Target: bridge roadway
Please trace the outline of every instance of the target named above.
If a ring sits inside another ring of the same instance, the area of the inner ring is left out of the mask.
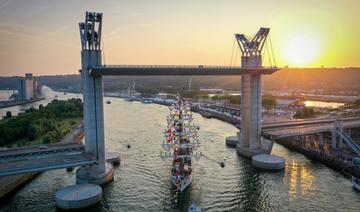
[[[305,125],[309,125],[325,123],[332,123],[340,118],[319,118],[317,119],[298,119],[294,120],[277,122],[265,123],[262,124],[262,129],[278,128],[285,127],[300,126]],[[224,106],[213,104],[208,104],[208,106],[201,106],[205,108],[208,107],[212,109],[218,110],[218,109],[226,111],[232,111],[237,113],[240,114],[240,108],[236,108],[232,107]],[[339,119],[346,121],[349,120],[356,120],[360,118],[358,117],[344,117]]]
[[[312,124],[310,123],[305,124],[297,123],[293,126],[289,125],[285,126],[277,126],[279,127],[274,126],[270,128],[264,129],[263,128],[262,135],[265,137],[271,139],[282,139],[296,136],[313,134],[325,132],[331,132],[334,127],[334,123],[332,122],[317,122],[314,120]],[[343,129],[347,129],[356,128],[360,127],[360,120],[359,118],[355,119],[351,119],[345,119],[343,122]]]
[[[339,118],[321,118],[319,119],[307,119],[309,120],[304,119],[298,120],[300,119],[295,120],[278,122],[270,123],[266,123],[262,124],[262,129],[268,130],[273,129],[284,128],[288,127],[301,126],[311,125],[324,124],[334,123],[334,121],[339,120]],[[359,117],[344,117],[346,118],[341,118],[341,120],[345,121],[358,120],[360,119]]]
[[[93,76],[102,76],[100,75],[109,76],[123,76],[138,75],[147,76],[151,75],[164,76],[189,76],[212,75],[231,75],[256,74],[271,74],[280,69],[275,67],[265,68],[244,68],[237,66],[205,66],[201,65],[195,66],[185,66],[163,65],[103,65],[105,66],[95,67],[91,69],[90,74]]]
[[[53,144],[46,146],[46,148],[39,146],[35,146],[20,148],[16,148],[5,150],[0,151],[0,176],[5,176],[14,175],[33,172],[39,172],[48,170],[72,167],[87,165],[96,163],[96,159],[91,156],[88,152],[85,152],[83,144],[68,143],[70,144]]]

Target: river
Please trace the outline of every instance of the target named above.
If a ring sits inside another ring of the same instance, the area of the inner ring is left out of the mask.
[[[205,211],[359,211],[360,205],[360,193],[354,190],[350,179],[318,162],[314,162],[298,153],[288,150],[280,145],[274,144],[273,153],[285,157],[287,162],[285,170],[278,172],[268,172],[260,171],[251,167],[250,160],[239,157],[235,150],[225,146],[225,137],[236,134],[236,128],[226,123],[213,119],[205,119],[196,113],[194,122],[202,126],[199,133],[201,144],[199,150],[205,156],[193,164],[193,184],[181,197],[179,203],[175,204],[171,199],[172,195],[170,180],[171,161],[162,161],[159,156],[168,111],[167,107],[154,104],[143,104],[139,102],[129,102],[114,98],[104,98],[111,100],[112,104],[105,104],[106,149],[117,151],[121,154],[121,165],[116,170],[114,181],[104,187],[104,195],[102,203],[87,211],[184,211],[193,200]],[[55,192],[60,188],[75,183],[75,171],[70,173],[63,169],[45,172],[19,190],[15,195],[0,203],[0,211],[55,211]],[[218,163],[225,160],[225,167],[221,168]],[[129,143],[132,148],[126,148]]]
[[[345,105],[344,103],[334,102],[317,101],[314,101],[308,100],[304,102],[306,107],[313,107],[328,108],[332,108],[334,109]]]
[[[64,99],[73,98],[82,98],[82,95],[80,94],[57,92],[54,91],[50,88],[46,86],[42,86],[41,93],[42,91],[42,96],[46,99],[32,103],[30,103],[25,105],[21,105],[5,108],[0,108],[0,119],[2,118],[1,117],[5,116],[7,111],[11,111],[12,115],[16,115],[21,112],[24,112],[31,107],[38,108],[40,104],[44,105],[45,106],[46,105],[56,98],[57,99],[66,100]],[[7,101],[9,97],[13,91],[11,90],[0,90],[0,101]]]

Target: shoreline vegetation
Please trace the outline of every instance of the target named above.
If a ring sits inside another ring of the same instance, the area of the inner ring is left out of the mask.
[[[73,128],[79,125],[83,119],[83,104],[81,99],[70,99],[66,101],[62,100],[54,100],[46,106],[40,105],[39,109],[31,108],[25,111],[25,113],[21,113],[14,117],[8,112],[4,119],[0,120],[0,147],[18,147],[32,145],[49,144],[59,142],[63,137],[71,132]]]
[[[169,95],[176,96],[180,96],[184,98],[195,99],[205,99],[217,101],[223,101],[230,105],[240,105],[241,103],[241,97],[240,95],[218,94],[214,94],[213,96],[209,96],[208,93],[203,92],[198,90],[187,91],[181,90],[183,91],[175,91],[171,90],[171,92],[164,92]],[[276,107],[276,97],[268,95],[267,95],[263,97],[262,102],[264,108],[268,111]],[[152,97],[157,94],[160,93],[160,90],[154,89],[143,89],[138,92],[140,92],[142,97]]]

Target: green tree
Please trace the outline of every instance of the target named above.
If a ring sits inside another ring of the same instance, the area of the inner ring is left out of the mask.
[[[12,115],[11,111],[7,111],[6,114],[6,118],[8,119],[12,117]]]
[[[31,141],[35,139],[36,135],[36,127],[34,125],[30,124],[27,131],[27,138]]]
[[[71,99],[66,101],[60,100],[55,100],[50,103],[45,107],[40,105],[38,110],[32,107],[24,113],[19,113],[17,116],[7,120],[7,121],[0,122],[0,146],[4,146],[9,145],[14,142],[20,139],[26,138],[29,140],[33,140],[44,135],[45,134],[49,135],[46,142],[54,142],[62,138],[63,133],[56,129],[57,124],[62,120],[70,117],[75,118],[82,117],[83,113],[83,105],[81,99]],[[25,145],[30,142],[25,141],[26,142],[18,145]]]
[[[314,118],[316,114],[313,108],[304,107],[302,110],[299,110],[295,113],[294,118],[302,119],[309,118]]]
[[[50,136],[46,135],[42,140],[42,143],[45,144],[49,144],[51,141]]]

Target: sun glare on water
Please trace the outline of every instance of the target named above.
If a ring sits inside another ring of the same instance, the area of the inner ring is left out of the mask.
[[[309,65],[315,61],[319,55],[320,47],[319,48],[319,43],[316,39],[316,38],[311,36],[305,35],[298,35],[291,38],[285,43],[284,50],[284,56],[290,65],[299,66],[305,66]]]

